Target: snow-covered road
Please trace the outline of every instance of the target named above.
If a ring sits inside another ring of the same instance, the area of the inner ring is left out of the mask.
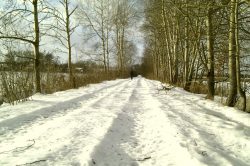
[[[250,166],[250,115],[205,99],[200,95],[196,95],[186,92],[179,88],[174,88],[169,91],[162,91],[160,82],[139,77],[132,80],[124,79],[109,81],[83,88],[56,93],[49,95],[34,95],[30,101],[13,106],[6,105],[0,106],[0,165],[47,165],[102,166],[168,166],[172,165],[185,166],[189,165],[236,166]]]

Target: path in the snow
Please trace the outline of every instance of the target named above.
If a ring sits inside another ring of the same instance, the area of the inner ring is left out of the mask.
[[[228,165],[247,166],[250,162],[250,126],[247,114],[239,113],[234,110],[206,100],[199,96],[188,93],[178,88],[167,92],[160,90],[160,83],[142,78],[136,78],[132,80],[127,79],[108,82],[82,89],[56,93],[52,95],[34,97],[33,101],[27,102],[14,107],[6,106],[0,110],[0,165],[20,165],[31,162],[35,165],[57,165],[126,166],[141,166],[193,165]],[[227,109],[233,113],[228,115],[222,109]],[[8,109],[12,109],[10,113],[8,113]],[[16,113],[12,111],[20,111]]]

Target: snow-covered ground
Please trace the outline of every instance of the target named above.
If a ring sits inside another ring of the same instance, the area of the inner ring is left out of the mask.
[[[169,165],[190,166],[200,165],[223,166],[247,166],[250,162],[250,115],[205,99],[201,96],[189,93],[177,87],[169,91],[161,91],[161,83],[140,77],[133,80],[123,79],[105,82],[83,88],[56,93],[49,95],[34,95],[30,101],[13,106],[5,105],[0,106],[0,165],[56,165],[61,166],[66,165],[83,166],[87,165],[108,166],[165,166]]]

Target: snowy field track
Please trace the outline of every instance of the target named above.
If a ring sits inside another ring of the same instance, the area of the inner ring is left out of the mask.
[[[78,89],[59,92],[49,95],[36,94],[29,101],[13,106],[5,104],[0,107],[0,166],[30,165],[53,166],[121,166],[198,166],[202,165],[221,166],[250,166],[250,115],[205,99],[204,96],[189,93],[179,88],[173,88],[168,91],[162,90],[160,82],[138,77],[132,80],[124,79],[105,82]]]

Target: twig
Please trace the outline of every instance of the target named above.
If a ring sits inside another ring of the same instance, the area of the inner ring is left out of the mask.
[[[41,162],[44,162],[48,160],[42,159],[40,160],[39,160],[32,162],[19,165],[15,165],[18,166],[29,165]]]
[[[137,161],[144,161],[152,158],[150,157],[152,156],[147,156],[149,157],[145,157],[141,159],[137,159]]]
[[[161,88],[156,90],[158,90],[158,94],[160,90],[161,91],[165,91],[167,94],[167,91],[169,91],[173,89],[175,87],[173,86],[167,86],[163,84],[161,84]]]
[[[95,166],[96,163],[94,159],[92,159],[92,162]]]
[[[35,140],[33,139],[34,140],[30,140],[28,141],[33,141],[33,143],[27,146],[19,147],[15,148],[11,150],[0,152],[0,154],[2,154],[10,152],[17,152],[24,151],[28,149],[34,145],[35,144]]]

